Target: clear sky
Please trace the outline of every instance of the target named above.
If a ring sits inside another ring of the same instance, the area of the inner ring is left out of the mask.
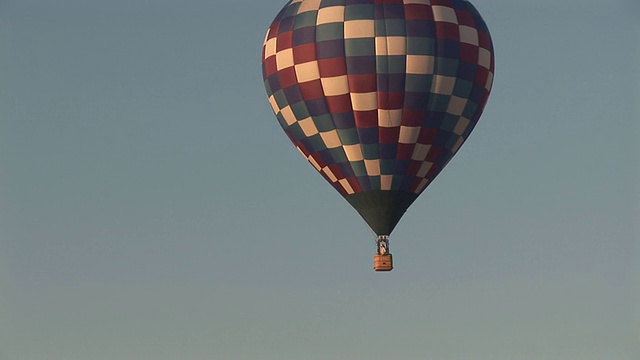
[[[0,0],[0,360],[398,359],[473,360],[635,360],[640,352],[640,205],[640,75],[640,6],[636,0],[473,1],[491,29],[496,51],[496,74],[492,96],[478,127],[451,163],[411,208],[392,235],[395,271],[383,275],[372,271],[373,235],[356,213],[296,151],[277,124],[266,99],[261,77],[260,54],[264,32],[285,1],[177,0]]]

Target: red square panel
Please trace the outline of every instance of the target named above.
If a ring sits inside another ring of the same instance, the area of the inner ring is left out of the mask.
[[[439,173],[442,169],[439,165],[434,163],[434,164],[427,173],[425,177],[425,178],[430,179],[434,179]]]
[[[398,109],[402,109],[404,101],[404,92],[391,92],[387,93],[383,92],[378,92],[378,105],[380,109],[391,109],[389,110]]]
[[[265,74],[267,78],[277,72],[276,56],[270,56],[270,57],[266,59],[263,61]]]
[[[361,185],[359,183],[357,177],[350,177],[346,179],[351,186],[354,191],[355,192],[357,193],[362,191]]]
[[[430,162],[435,163],[437,159],[439,155],[442,151],[442,148],[436,146],[432,146],[427,154],[426,158],[425,160]],[[434,163],[434,168],[435,166],[435,164]]]
[[[401,124],[405,126],[421,126],[423,118],[425,117],[426,111],[422,110],[403,109]]]
[[[338,180],[343,179],[344,177],[344,175],[341,170],[338,164],[330,164],[328,166],[331,171],[335,176]]]
[[[294,142],[294,143],[300,150],[305,156],[309,156],[311,152],[300,142]]]
[[[268,33],[267,39],[271,39],[277,37],[279,29],[280,23],[279,21],[275,22],[271,25],[271,26]]]
[[[492,49],[491,41],[490,37],[488,33],[483,31],[478,31],[479,45],[484,48],[489,50]]]
[[[411,176],[417,176],[417,174],[422,165],[423,162],[421,161],[411,160],[408,168],[407,171],[406,175]]]
[[[287,31],[278,35],[276,47],[276,51],[280,51],[291,48],[292,47],[293,37],[293,32],[291,31]]]
[[[455,41],[460,41],[459,28],[457,24],[446,22],[435,22],[436,34],[437,38],[441,39],[445,39]]]
[[[460,59],[461,61],[473,64],[477,64],[479,59],[478,60],[479,55],[478,50],[479,48],[475,45],[470,44],[466,43],[460,43]]]
[[[406,4],[405,7],[405,20],[433,20],[433,15],[429,7],[421,4]]]
[[[420,185],[423,179],[421,178],[415,178],[411,181],[411,185],[409,187],[409,191],[413,192],[417,191],[416,190]]]
[[[323,168],[327,165],[326,164],[322,157],[318,152],[315,152],[311,154],[312,157],[322,169]]]
[[[483,87],[486,85],[488,78],[489,74],[489,70],[481,66],[478,66],[477,69],[476,75],[474,81],[477,84]]]
[[[326,59],[319,60],[319,68],[321,77],[332,77],[339,76],[347,74],[346,62],[344,58],[332,58]]]
[[[373,110],[371,111],[354,111],[355,123],[357,128],[370,128],[378,126],[378,110]]]
[[[295,69],[294,67],[290,67],[282,70],[278,72],[278,75],[281,87],[283,89],[293,85],[297,83],[296,72],[295,74]]]
[[[438,129],[428,128],[422,128],[418,137],[418,141],[417,142],[421,144],[432,144],[434,141],[437,135]]]
[[[312,44],[306,44],[294,47],[293,49],[294,59],[294,64],[300,64],[312,61],[317,59],[316,52],[315,44],[311,43]]]
[[[311,81],[302,83],[299,84],[302,96],[306,100],[311,100],[320,98],[324,97],[321,81],[319,79]]]
[[[348,80],[349,88],[352,93],[364,93],[375,92],[377,89],[377,74],[366,74],[364,75],[348,75]]]
[[[335,114],[339,113],[343,113],[352,111],[351,101],[349,93],[344,95],[334,96],[327,96],[326,99],[330,112]]]
[[[410,159],[413,153],[415,145],[413,144],[405,144],[399,143],[398,146],[396,155],[396,159],[401,160],[405,160]]]
[[[457,10],[456,13],[459,25],[464,25],[475,28],[475,23],[472,15],[469,11],[463,10]]]
[[[398,127],[394,127],[390,128],[386,127],[380,127],[379,130],[379,139],[380,143],[387,144],[396,144],[398,141],[399,134],[400,128]]]

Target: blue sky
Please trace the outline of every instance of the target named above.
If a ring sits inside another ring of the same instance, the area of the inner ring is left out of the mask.
[[[391,237],[396,270],[385,275],[372,272],[373,235],[353,209],[302,159],[279,127],[266,100],[260,69],[260,48],[267,26],[285,2],[272,0],[250,2],[190,0],[179,1],[7,0],[0,2],[0,359],[355,359],[628,360],[640,353],[640,228],[639,86],[640,82],[639,5],[633,1],[473,1],[490,27],[496,51],[496,73],[493,91],[481,121],[455,158],[406,214]]]

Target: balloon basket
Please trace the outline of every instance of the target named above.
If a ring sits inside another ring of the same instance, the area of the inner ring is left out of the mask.
[[[374,256],[374,270],[377,271],[391,271],[393,268],[392,254],[385,254],[383,255],[377,254],[375,255]]]

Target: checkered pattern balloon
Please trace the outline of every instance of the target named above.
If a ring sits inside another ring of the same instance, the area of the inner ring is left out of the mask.
[[[493,47],[487,27],[475,8],[467,0],[291,0],[284,6],[267,31],[262,54],[263,75],[269,101],[280,124],[289,138],[310,164],[355,207],[376,233],[388,235],[411,203],[433,180],[459,149],[478,121],[489,95],[494,73]]]

